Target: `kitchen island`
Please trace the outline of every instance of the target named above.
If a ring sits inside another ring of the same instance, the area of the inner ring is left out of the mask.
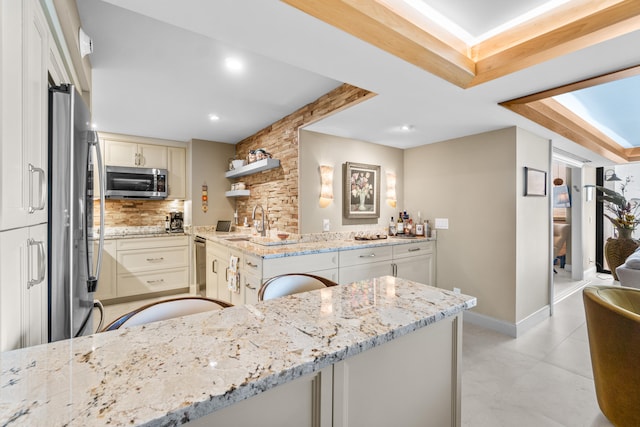
[[[359,425],[352,421],[386,413],[398,420],[408,416],[415,421],[413,425],[424,425],[425,419],[436,420],[435,425],[460,425],[460,370],[462,311],[476,306],[475,298],[388,276],[267,301],[210,312],[3,353],[0,357],[0,425],[180,425],[193,421],[195,425],[250,425],[258,419],[261,425]],[[294,407],[302,414],[290,414]],[[308,421],[301,424],[296,415]]]

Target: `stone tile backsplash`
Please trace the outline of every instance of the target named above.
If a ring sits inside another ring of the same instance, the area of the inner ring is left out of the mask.
[[[172,211],[184,211],[184,202],[179,200],[112,200],[105,200],[105,228],[114,227],[156,227],[164,230],[166,216]],[[99,228],[99,205],[97,201],[94,201],[94,226]]]

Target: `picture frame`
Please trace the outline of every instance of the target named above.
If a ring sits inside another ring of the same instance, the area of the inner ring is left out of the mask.
[[[528,167],[524,167],[525,177],[525,187],[524,196],[546,197],[547,193],[547,185],[546,180],[547,172],[540,170]]]
[[[373,165],[350,162],[344,163],[343,184],[343,201],[344,217],[351,219],[367,219],[380,217],[380,193],[381,167],[378,165]]]

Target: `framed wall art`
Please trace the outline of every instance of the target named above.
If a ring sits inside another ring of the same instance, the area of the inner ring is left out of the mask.
[[[344,167],[344,173],[343,177],[344,185],[344,200],[343,205],[345,218],[358,219],[379,218],[380,214],[380,173],[381,169],[379,165],[372,165],[347,162]]]
[[[528,167],[524,167],[525,175],[525,187],[524,196],[539,196],[543,197],[547,195],[547,190],[546,177],[547,173],[544,171]]]

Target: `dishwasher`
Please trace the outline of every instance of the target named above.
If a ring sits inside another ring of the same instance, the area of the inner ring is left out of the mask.
[[[196,268],[196,292],[201,296],[206,296],[206,240],[200,236],[196,236],[194,239],[195,248]]]

